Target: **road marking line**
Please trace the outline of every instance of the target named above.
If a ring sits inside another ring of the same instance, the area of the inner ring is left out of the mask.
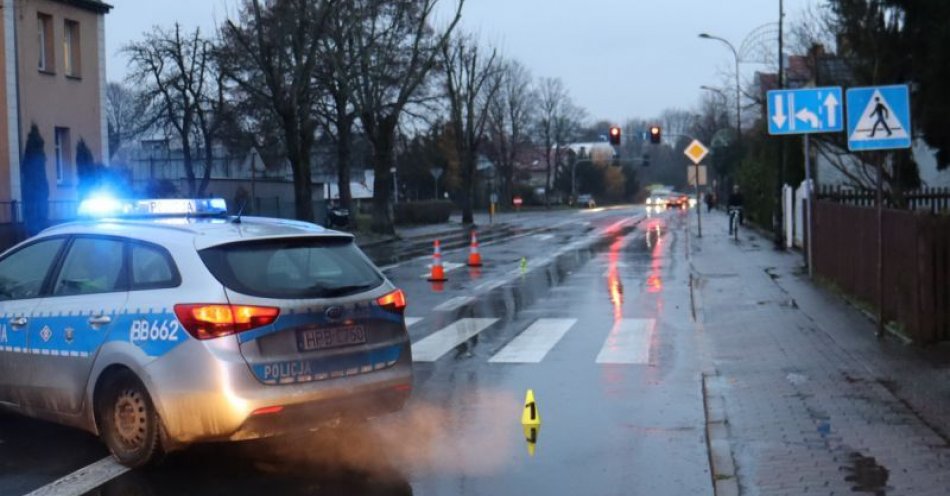
[[[433,311],[439,312],[442,311],[453,311],[457,309],[474,301],[474,297],[466,296],[458,296],[448,300],[433,308]]]
[[[544,318],[536,321],[490,359],[489,362],[496,363],[540,363],[550,350],[560,341],[570,328],[576,324],[577,319],[563,318]]]
[[[467,341],[498,321],[498,318],[463,318],[432,334],[420,341],[412,344],[412,350],[413,360],[419,362],[434,362],[454,348]]]
[[[78,470],[32,492],[25,496],[74,496],[84,494],[127,472],[129,468],[119,464],[110,456]]]
[[[603,364],[650,364],[650,349],[656,326],[655,319],[623,319],[615,323],[602,348],[596,359],[596,363]]]
[[[423,317],[405,317],[405,324],[407,328],[411,327],[424,319]]]

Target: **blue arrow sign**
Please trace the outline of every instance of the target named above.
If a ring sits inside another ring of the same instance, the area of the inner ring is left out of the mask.
[[[782,135],[839,132],[844,129],[842,88],[838,87],[815,88],[784,90],[774,90],[767,93],[769,123],[769,134],[774,135]]]
[[[908,148],[912,146],[912,135],[909,90],[907,85],[896,85],[875,87],[855,88],[847,90],[848,120],[848,146],[851,151],[861,151]]]

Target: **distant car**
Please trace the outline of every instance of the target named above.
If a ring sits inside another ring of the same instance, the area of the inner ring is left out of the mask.
[[[646,202],[647,206],[651,207],[664,208],[666,207],[668,203],[670,198],[671,192],[667,190],[654,190],[647,199]]]
[[[135,468],[159,460],[162,453],[199,442],[245,440],[313,429],[342,417],[367,418],[401,409],[410,394],[412,379],[410,343],[404,320],[405,296],[361,252],[350,235],[307,223],[270,218],[229,216],[223,199],[121,201],[101,199],[81,203],[80,213],[96,218],[54,226],[0,255],[0,407],[97,433],[119,462]]]
[[[688,195],[681,193],[675,192],[671,192],[668,198],[666,205],[669,208],[675,207],[678,208],[689,208],[689,199]]]
[[[596,208],[596,203],[592,195],[588,194],[582,194],[577,197],[577,204],[582,207],[587,208]]]

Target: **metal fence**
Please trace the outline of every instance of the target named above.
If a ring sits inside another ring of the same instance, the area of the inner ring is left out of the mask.
[[[930,187],[904,192],[900,196],[901,200],[899,206],[895,196],[884,194],[884,204],[887,208],[904,209],[918,211],[929,211],[934,213],[950,211],[950,188],[935,188]],[[840,186],[824,186],[819,188],[817,199],[846,205],[871,207],[876,205],[876,192],[872,190],[862,190]]]
[[[927,343],[950,340],[950,216],[886,209],[883,216],[883,313],[885,320],[901,323],[906,334],[916,342]],[[878,302],[881,288],[877,271],[878,222],[876,209],[848,205],[826,201],[815,201],[813,259],[815,273],[865,302]]]

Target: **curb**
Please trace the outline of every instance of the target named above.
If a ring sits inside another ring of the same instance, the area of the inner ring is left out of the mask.
[[[736,469],[728,436],[728,422],[722,390],[725,386],[722,377],[714,370],[712,373],[704,372],[702,376],[703,401],[706,420],[706,435],[714,494],[718,496],[736,496],[740,495]]]

